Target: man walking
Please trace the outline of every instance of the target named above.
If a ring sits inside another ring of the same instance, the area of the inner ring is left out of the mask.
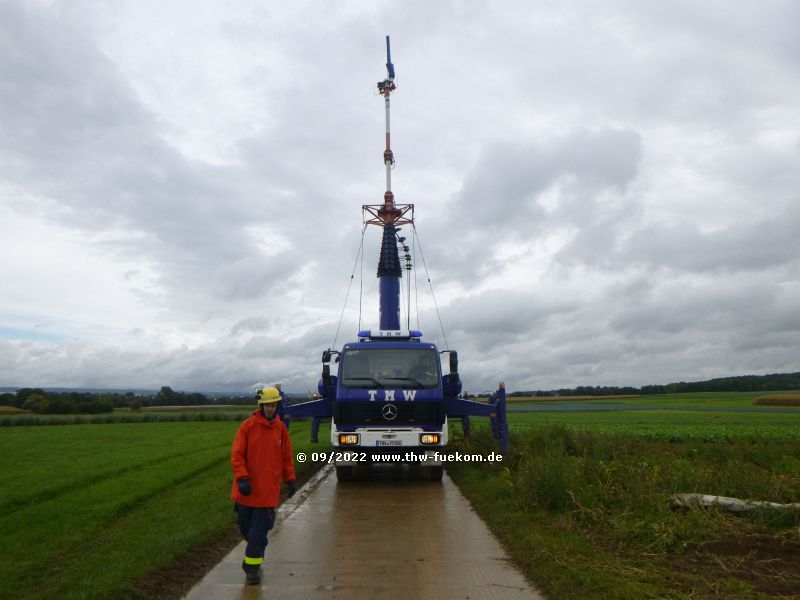
[[[279,390],[269,386],[258,394],[258,409],[240,426],[233,443],[231,458],[234,475],[231,497],[236,504],[237,520],[241,532],[247,543],[243,565],[247,584],[258,584],[261,580],[261,569],[268,540],[268,533],[274,526],[280,491],[281,477],[287,485],[289,498],[296,492],[293,454],[288,430],[277,414],[278,403],[282,399]]]

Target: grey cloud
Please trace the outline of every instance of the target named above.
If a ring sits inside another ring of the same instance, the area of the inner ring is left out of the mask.
[[[238,321],[231,327],[230,335],[235,335],[241,332],[260,332],[266,330],[270,325],[270,320],[264,317],[259,317],[249,317]]]
[[[562,137],[535,143],[517,144],[502,142],[487,146],[466,177],[462,190],[453,197],[445,212],[449,220],[438,224],[432,235],[435,240],[452,240],[450,244],[436,243],[434,263],[447,265],[447,271],[439,271],[443,277],[464,280],[489,274],[503,265],[492,254],[499,244],[507,240],[515,240],[522,244],[533,241],[544,232],[567,231],[575,227],[609,239],[605,246],[616,240],[622,222],[638,214],[636,204],[626,197],[626,189],[637,176],[642,152],[642,140],[638,133],[625,129],[604,128],[596,130],[578,129]],[[608,207],[606,195],[611,195],[616,205]],[[546,201],[545,195],[549,190],[553,197]]]
[[[379,6],[363,10],[333,5],[307,16],[309,3],[287,9],[245,4],[233,15],[221,10],[204,26],[211,39],[191,40],[183,22],[153,24],[154,36],[174,36],[183,49],[160,54],[136,46],[135,27],[147,21],[147,6],[128,22],[125,6],[6,2],[0,9],[0,168],[5,204],[22,214],[38,216],[73,230],[98,253],[123,262],[137,299],[160,314],[154,322],[124,324],[140,332],[119,338],[37,342],[0,342],[0,381],[25,385],[137,385],[245,389],[257,381],[282,379],[290,389],[304,390],[319,377],[319,350],[331,344],[358,244],[358,207],[382,199],[383,112],[373,84],[383,72],[383,31],[375,28],[391,19],[400,86],[394,100],[395,190],[400,201],[418,203],[419,227],[450,343],[461,351],[462,373],[471,390],[490,389],[502,378],[512,389],[590,384],[643,384],[797,366],[798,231],[800,212],[787,204],[799,185],[792,125],[797,122],[798,66],[797,6],[784,1],[733,10],[723,3],[672,2],[668,7],[628,2],[552,10],[516,1],[511,9],[484,4],[415,2],[405,10]],[[241,111],[239,128],[208,127],[226,149],[221,164],[210,165],[181,152],[188,128],[211,123],[229,99]],[[218,66],[191,62],[200,43],[232,59],[257,56],[225,96],[210,91]],[[680,220],[666,198],[674,173],[705,215],[726,211],[715,223],[691,214]],[[365,246],[365,321],[373,322],[377,244]],[[354,288],[338,342],[354,337]],[[438,340],[438,319],[426,310],[422,327],[428,339]],[[105,17],[120,31],[114,43],[103,47]],[[174,339],[203,340],[174,349]],[[489,286],[507,289],[457,295]]]
[[[470,388],[486,386],[498,377],[505,380],[510,389],[534,389],[588,385],[639,385],[687,380],[686,372],[697,373],[697,379],[755,372],[769,372],[772,365],[780,365],[779,370],[793,370],[800,347],[800,329],[796,317],[800,308],[800,296],[794,283],[776,284],[774,276],[745,274],[699,280],[691,278],[659,280],[644,273],[635,277],[630,285],[611,285],[572,298],[569,308],[561,312],[553,310],[526,335],[502,334],[487,344],[484,335],[455,332],[450,342],[459,349],[464,381]],[[529,317],[510,309],[507,322],[520,322],[523,332]],[[502,364],[486,364],[502,356]]]
[[[800,237],[796,234],[800,226],[800,207],[792,205],[779,214],[756,221],[741,222],[722,230],[705,232],[690,223],[650,225],[635,231],[624,243],[614,259],[615,266],[628,265],[642,265],[650,267],[663,267],[698,273],[723,270],[746,271],[773,268],[800,260]]]
[[[581,222],[591,211],[596,200],[592,195],[611,187],[621,192],[636,176],[641,155],[641,137],[635,131],[606,128],[599,130],[578,129],[563,137],[536,143],[519,144],[499,143],[485,148],[481,157],[466,178],[463,189],[451,202],[452,214],[460,216],[460,221],[477,222],[484,226],[514,229],[530,227],[539,228],[552,221]],[[541,193],[563,177],[571,178],[568,185],[580,192],[582,203],[578,206],[573,199],[565,206],[559,203],[551,220],[541,202]]]
[[[315,383],[318,376],[318,357],[288,356],[280,354],[280,344],[273,344],[271,354],[238,353],[239,348],[221,341],[194,348],[183,347],[172,350],[161,348],[156,345],[146,350],[138,350],[108,343],[69,341],[60,346],[33,342],[18,342],[0,341],[0,355],[11,359],[0,364],[0,380],[24,386],[125,387],[146,387],[154,389],[166,384],[184,390],[231,391],[245,392],[256,382],[266,380],[288,382],[293,390],[303,389]]]
[[[611,327],[624,332],[628,335],[647,335],[653,333],[665,333],[678,334],[688,330],[695,331],[702,330],[720,332],[732,331],[743,326],[747,316],[755,316],[774,302],[775,289],[766,288],[754,289],[737,285],[724,285],[719,282],[697,286],[689,282],[673,281],[658,287],[645,299],[621,306],[610,320]]]
[[[164,288],[177,291],[176,298],[188,290],[215,295],[221,299],[259,297],[272,288],[274,281],[283,281],[305,261],[298,252],[263,260],[253,243],[241,230],[244,226],[276,217],[270,199],[260,207],[246,200],[247,189],[238,182],[242,175],[233,167],[224,169],[190,162],[162,139],[159,122],[145,109],[108,59],[75,29],[38,9],[3,5],[4,25],[14,52],[4,53],[0,65],[6,83],[0,96],[3,118],[1,144],[5,159],[0,167],[4,179],[36,192],[62,210],[51,211],[48,217],[91,232],[108,228],[122,229],[143,234],[127,241],[101,242],[110,252],[129,257],[150,259]],[[28,204],[18,210],[31,210]]]
[[[578,306],[574,300],[554,300],[531,294],[509,289],[505,290],[495,289],[455,299],[443,309],[446,332],[449,328],[454,333],[480,340],[479,344],[483,351],[488,352],[502,345],[536,336],[546,327],[550,319],[560,314],[573,312]],[[423,318],[433,322],[432,315],[424,313]]]

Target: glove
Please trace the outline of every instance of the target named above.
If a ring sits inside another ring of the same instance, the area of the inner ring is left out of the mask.
[[[240,478],[238,481],[238,488],[241,495],[245,496],[249,496],[252,490],[249,480],[246,478]]]
[[[292,480],[287,482],[287,488],[288,492],[287,497],[290,498],[296,493],[296,480]]]

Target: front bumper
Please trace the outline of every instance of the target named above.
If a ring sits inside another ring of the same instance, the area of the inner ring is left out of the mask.
[[[435,453],[441,455],[447,443],[447,428],[446,423],[442,430],[434,432],[426,431],[421,428],[376,429],[368,428],[357,428],[353,433],[358,434],[358,444],[348,445],[339,444],[339,433],[335,425],[331,429],[331,442],[337,454],[336,466],[355,466],[359,464],[419,463],[429,466],[439,466],[443,463],[435,458]],[[433,433],[439,435],[439,443],[435,445],[420,445],[420,435]]]

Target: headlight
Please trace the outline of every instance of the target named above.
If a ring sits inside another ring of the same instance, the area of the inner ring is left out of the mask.
[[[438,445],[440,441],[440,434],[420,434],[420,443],[423,445]]]
[[[359,438],[358,434],[339,434],[339,445],[353,445],[358,444]]]

